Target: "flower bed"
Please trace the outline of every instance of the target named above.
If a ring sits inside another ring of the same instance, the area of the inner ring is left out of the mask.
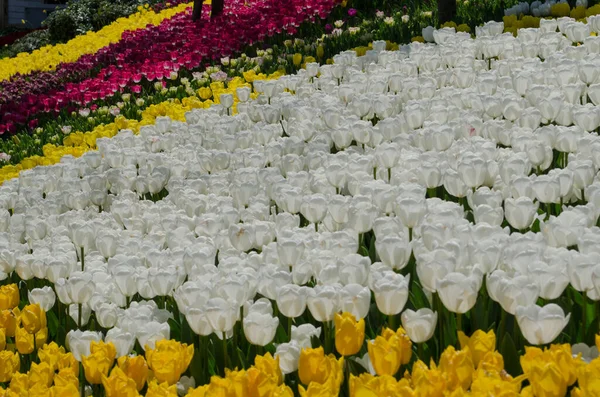
[[[12,391],[43,392],[49,387],[90,388],[96,393],[111,393],[119,383],[133,394],[176,394],[176,384],[191,395],[210,395],[229,390],[252,396],[257,387],[272,395],[361,395],[396,393],[426,395],[453,393],[559,396],[574,388],[575,395],[593,395],[599,376],[595,336],[599,330],[600,268],[598,264],[598,136],[599,38],[590,35],[593,22],[542,21],[539,29],[520,30],[517,37],[502,34],[502,23],[489,23],[477,30],[477,39],[449,28],[430,32],[436,44],[413,43],[396,51],[385,51],[387,43],[378,40],[362,57],[349,50],[334,56],[331,66],[308,62],[299,73],[252,84],[256,100],[245,83],[221,94],[210,109],[179,108],[186,122],[160,116],[136,134],[126,128],[110,139],[94,137],[97,149],[77,158],[65,157],[57,165],[29,169],[0,187],[0,204],[3,208],[1,266],[4,276],[2,324],[14,352],[0,354]],[[51,375],[38,382],[41,363],[30,364],[36,350],[46,373],[65,371],[52,386]],[[67,340],[72,356],[54,346],[40,347],[45,342]],[[146,382],[143,370],[151,367],[156,379]],[[48,356],[65,363],[50,367]]]
[[[181,68],[192,69],[198,67],[203,61],[229,55],[244,45],[255,42],[281,31],[294,32],[303,20],[317,16],[326,16],[335,4],[334,0],[288,2],[286,7],[276,6],[269,1],[259,2],[253,7],[245,7],[242,1],[232,4],[229,15],[212,28],[211,23],[207,23],[204,29],[199,31],[197,25],[190,21],[188,15],[181,14],[171,19],[166,23],[155,28],[132,33],[129,41],[122,45],[124,50],[113,53],[109,48],[104,55],[116,58],[115,64],[101,69],[97,76],[78,83],[68,83],[63,90],[35,96],[26,96],[21,98],[22,102],[10,102],[3,106],[6,111],[0,125],[0,132],[14,132],[18,125],[26,123],[28,119],[39,112],[58,112],[69,105],[83,106],[95,100],[112,96],[117,92],[123,92],[126,87],[135,91],[142,80],[154,81],[167,78]],[[94,67],[94,62],[89,62],[83,68]],[[73,68],[79,72],[81,66],[77,65]]]

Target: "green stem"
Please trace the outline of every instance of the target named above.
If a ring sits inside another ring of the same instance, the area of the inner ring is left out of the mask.
[[[388,324],[391,330],[396,331],[398,327],[397,326],[397,315],[389,315],[388,318]]]
[[[457,332],[459,331],[463,331],[462,326],[462,315],[461,313],[457,313],[456,320],[457,328]]]
[[[227,343],[226,334],[227,333],[223,332],[222,337],[222,347],[223,351],[224,367],[222,372],[223,374],[224,377],[225,375],[225,369],[228,368],[228,361],[229,363],[228,356]]]
[[[82,327],[82,305],[80,302],[78,305],[78,326],[80,330]]]
[[[587,292],[585,289],[582,293],[582,325],[583,323],[582,332],[582,336],[581,341],[584,341],[586,334],[588,324],[587,313]]]
[[[81,247],[81,271],[83,272],[85,267],[84,256],[84,249],[85,248]]]
[[[506,311],[504,311],[501,307],[501,318],[498,330],[497,336],[498,346],[500,346],[500,344],[503,339],[505,331],[506,325],[506,315],[507,317]]]
[[[287,334],[290,341],[291,341],[291,332],[293,319],[292,317],[288,317],[287,328]]]
[[[417,351],[418,359],[424,362],[425,362],[424,357],[424,346],[423,348],[424,343],[418,343],[417,346]]]

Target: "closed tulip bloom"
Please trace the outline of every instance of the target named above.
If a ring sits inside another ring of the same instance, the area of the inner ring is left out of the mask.
[[[570,314],[566,315],[561,307],[555,304],[551,304],[541,307],[534,304],[527,307],[518,307],[515,314],[519,327],[527,341],[534,345],[546,344],[552,342],[562,331],[567,325],[570,318]]]
[[[384,272],[372,285],[372,290],[375,296],[377,307],[384,315],[395,315],[401,312],[405,305],[408,299],[408,291],[410,279],[410,275],[405,276],[391,272]]]
[[[276,349],[275,356],[279,358],[279,365],[282,373],[286,375],[295,371],[298,369],[298,363],[302,347],[297,341],[292,340],[288,343],[284,343],[277,345]]]
[[[153,321],[148,323],[141,329],[137,331],[137,339],[140,345],[146,351],[148,348],[153,349],[158,341],[168,339],[170,338],[170,327],[168,323],[160,323],[156,321]]]
[[[341,311],[348,312],[360,319],[365,318],[369,312],[371,297],[371,292],[368,287],[364,287],[358,284],[348,284],[341,289],[339,293],[339,308]]]
[[[389,235],[382,238],[378,237],[375,242],[376,251],[382,263],[396,270],[402,270],[408,263],[412,250],[411,245],[407,237],[401,236],[393,236]]]
[[[54,372],[53,368],[46,363],[39,363],[39,364],[35,362],[31,364],[30,370],[28,375],[30,384],[48,388],[52,385],[54,376]]]
[[[117,363],[118,367],[126,376],[134,381],[137,391],[139,391],[143,388],[145,384],[149,374],[149,370],[147,362],[143,356],[123,356],[117,359]]]
[[[44,345],[41,349],[38,349],[38,356],[41,362],[45,362],[55,371],[56,371],[59,360],[61,356],[65,354],[65,349],[61,346],[59,347],[54,341],[49,344]]]
[[[115,346],[117,358],[130,354],[134,347],[136,339],[136,335],[116,327],[108,330],[105,339],[106,343],[111,343]]]
[[[10,382],[14,374],[20,370],[20,360],[18,352],[11,352],[6,350],[4,351],[0,351],[0,363],[3,363],[0,367],[0,382],[5,383]]]
[[[44,311],[47,312],[55,305],[56,295],[50,286],[45,286],[42,288],[36,288],[28,291],[28,298],[30,303],[35,304],[39,304]]]
[[[461,349],[467,348],[471,355],[474,367],[477,368],[479,363],[488,352],[495,352],[496,338],[494,331],[492,329],[487,333],[481,330],[477,330],[469,337],[461,331],[458,332],[458,337]]]
[[[19,290],[17,284],[11,284],[7,285],[0,286],[0,310],[9,310],[15,308],[19,303],[20,298],[19,295]]]
[[[359,352],[364,342],[365,330],[365,323],[363,318],[357,321],[355,316],[347,312],[340,314],[336,314],[334,319],[335,323],[335,341],[336,349],[342,356],[350,356]]]
[[[6,339],[5,330],[4,328],[0,328],[0,351],[4,350],[6,346]]]
[[[247,315],[243,320],[243,324],[244,334],[249,343],[260,346],[265,346],[270,343],[271,343],[275,336],[275,334],[279,325],[279,319],[268,314],[261,313],[254,311]]]
[[[562,374],[559,366],[557,363],[550,361],[539,361],[534,364],[529,372],[528,378],[532,388],[533,394],[537,397],[557,397],[566,395],[567,383]]]
[[[475,305],[481,282],[478,275],[474,274],[467,276],[461,273],[450,273],[438,282],[437,291],[444,306],[450,311],[454,313],[466,313]]]
[[[389,329],[385,328],[379,336],[374,340],[369,341],[367,345],[369,357],[374,369],[379,376],[386,375],[394,376],[399,369],[401,365],[409,362],[412,352],[410,348],[411,343],[409,338],[401,327],[398,331],[402,330],[402,335]]]
[[[42,346],[46,343],[48,336],[48,328],[43,328],[38,332],[34,334],[29,333],[23,328],[17,326],[15,333],[15,343],[18,351],[22,354],[28,354],[32,353],[35,349]]]
[[[332,321],[336,312],[338,311],[338,307],[339,293],[336,287],[330,285],[320,286],[318,285],[308,291],[307,306],[312,315],[316,320],[321,322]]]
[[[530,227],[533,222],[539,206],[539,203],[534,203],[532,199],[528,197],[520,197],[516,199],[508,198],[505,201],[505,207],[504,209],[507,222],[513,227],[518,230],[524,230]]]
[[[299,345],[305,347],[310,347],[312,337],[320,338],[321,332],[321,327],[316,327],[310,323],[307,323],[296,326],[292,325],[291,334],[291,340],[298,342]]]
[[[156,379],[152,379],[148,384],[147,391],[145,397],[152,397],[177,396],[177,384],[171,385],[165,382],[160,383]]]
[[[82,357],[82,362],[84,369],[86,380],[92,384],[98,384],[102,383],[102,377],[108,376],[108,372],[113,365],[116,355],[116,348],[110,343],[105,343],[102,341],[96,342],[92,341],[90,347],[91,354],[87,356]]]
[[[67,347],[73,355],[76,360],[80,362],[82,357],[90,355],[91,351],[91,342],[97,342],[102,340],[102,333],[98,332],[75,330],[71,330],[67,335],[66,339],[66,343]]]
[[[118,366],[111,371],[110,377],[102,376],[102,384],[107,397],[135,397],[139,396],[138,391],[139,391],[136,387],[136,382],[122,371]]]
[[[443,373],[447,374],[448,381],[447,386],[448,390],[451,391],[461,388],[464,390],[468,390],[471,384],[474,371],[474,367],[471,355],[468,349],[456,351],[453,346],[449,346],[441,355],[439,364],[439,368]]]
[[[303,314],[306,308],[308,292],[310,290],[306,287],[302,287],[295,284],[287,284],[277,289],[277,295],[276,300],[278,308],[282,314],[289,318],[296,318]]]
[[[409,309],[406,310],[402,313],[401,318],[402,325],[412,342],[417,343],[424,343],[432,337],[436,327],[438,315],[430,309],[426,308],[421,308],[415,312]]]
[[[237,321],[239,313],[239,309],[227,301],[221,298],[212,298],[206,303],[205,312],[210,324],[216,332],[225,333],[233,329],[234,326]]]
[[[333,354],[325,355],[322,347],[314,349],[310,348],[303,349],[300,355],[298,367],[298,373],[300,380],[304,385],[308,385],[313,382],[322,384],[326,382],[330,377],[335,378],[339,378],[341,381],[344,359],[345,358],[336,359]]]
[[[156,342],[156,348],[147,350],[146,355],[148,365],[154,373],[154,375],[159,382],[166,382],[170,385],[175,385],[182,375],[187,369],[192,359],[194,352],[194,346],[180,343],[173,340],[164,340]]]
[[[46,313],[39,304],[31,304],[24,307],[21,313],[21,323],[24,329],[28,332],[32,334],[39,332],[41,329],[46,327]]]

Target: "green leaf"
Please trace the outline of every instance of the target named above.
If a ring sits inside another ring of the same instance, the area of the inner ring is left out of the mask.
[[[503,356],[506,370],[510,375],[515,376],[522,374],[522,369],[520,363],[519,355],[517,349],[513,340],[509,333],[505,334],[500,347],[500,354]]]
[[[425,308],[431,308],[429,301],[422,288],[418,284],[415,280],[411,280],[411,290],[410,295],[411,301],[416,309]]]
[[[584,342],[590,346],[594,346],[595,342],[595,336],[597,333],[600,326],[600,316],[598,316],[594,318],[594,319],[588,327],[586,333],[585,339]],[[588,308],[592,308],[593,310],[594,306],[593,305],[589,305]],[[589,318],[593,318],[591,317],[594,313],[592,311],[592,315],[588,314]]]
[[[59,328],[59,324],[58,319],[54,311],[51,311],[47,312],[47,324],[49,332],[52,337],[56,337]]]

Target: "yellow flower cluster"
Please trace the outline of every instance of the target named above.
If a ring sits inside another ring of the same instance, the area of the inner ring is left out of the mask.
[[[190,397],[227,396],[259,396],[282,397],[293,397],[294,394],[291,388],[283,384],[283,379],[279,364],[279,358],[274,358],[269,352],[263,356],[256,356],[254,365],[247,370],[231,371],[227,371],[224,378],[213,376],[209,384],[190,390],[186,396]]]
[[[325,355],[323,347],[313,349],[307,348],[302,350],[300,356],[298,364],[298,374],[301,383],[307,386],[306,390],[303,386],[299,386],[299,392],[302,397],[320,396],[338,396],[343,379],[344,358],[337,359],[333,354]]]
[[[148,25],[158,25],[164,20],[186,10],[190,5],[184,3],[172,8],[165,9],[157,13],[144,7],[140,7],[140,11],[127,17],[120,18],[96,32],[90,31],[83,35],[78,36],[66,43],[45,46],[30,53],[21,53],[14,57],[0,60],[0,81],[5,80],[18,73],[23,74],[28,74],[34,71],[52,71],[61,63],[75,62],[83,55],[92,54],[104,47],[120,41],[122,34],[126,31],[144,28]]]
[[[251,81],[258,80],[276,79],[282,76],[283,72],[276,72],[270,75],[250,71],[244,73],[244,78],[235,77],[226,86],[221,82],[214,82],[209,87],[205,87],[198,90],[198,96],[187,97],[180,100],[171,100],[150,106],[142,112],[142,120],[127,119],[121,116],[117,117],[113,123],[99,125],[89,132],[78,131],[71,134],[63,140],[63,146],[48,144],[43,147],[43,156],[31,156],[22,160],[18,165],[6,165],[0,169],[0,184],[7,180],[17,177],[21,171],[33,168],[37,166],[44,166],[58,163],[63,156],[68,155],[79,157],[88,151],[96,149],[96,140],[105,137],[109,138],[115,136],[121,129],[130,129],[137,133],[142,126],[153,124],[158,116],[169,116],[172,120],[185,121],[185,113],[193,109],[202,108],[208,108],[213,104],[220,103],[220,94],[234,94],[234,112],[239,101],[236,94],[236,89],[240,87],[249,86]],[[251,98],[256,98],[258,94],[252,93]]]

